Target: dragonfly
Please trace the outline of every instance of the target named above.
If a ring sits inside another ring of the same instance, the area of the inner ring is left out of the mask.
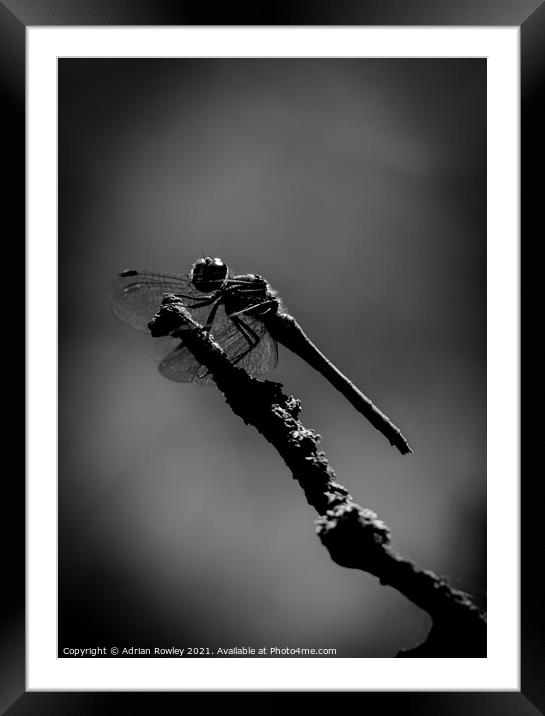
[[[292,351],[320,373],[335,388],[378,430],[403,454],[412,452],[407,440],[389,418],[315,346],[294,318],[286,310],[281,299],[265,278],[255,273],[232,275],[224,259],[204,256],[195,262],[187,275],[144,271],[131,269],[120,272],[110,286],[110,297],[114,315],[124,323],[138,330],[149,332],[149,324],[160,307],[164,294],[173,294],[182,300],[196,322],[211,334],[233,364],[245,370],[249,375],[258,378],[276,367],[278,363],[278,343]],[[213,382],[213,374],[196,359],[177,332],[176,337],[170,336],[155,338],[159,372],[165,377],[176,382],[206,385]]]

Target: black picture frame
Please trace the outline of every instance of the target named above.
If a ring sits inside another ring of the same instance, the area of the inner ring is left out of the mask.
[[[432,3],[421,0],[368,0],[357,4],[347,0],[306,0],[258,3],[249,9],[234,2],[216,7],[195,2],[133,0],[130,7],[120,0],[40,0],[0,0],[0,91],[4,132],[4,176],[9,178],[4,194],[3,210],[9,221],[9,246],[17,253],[24,246],[25,224],[25,33],[27,26],[100,25],[327,25],[520,26],[521,38],[521,233],[530,245],[530,233],[538,223],[542,183],[533,181],[543,148],[543,133],[538,116],[538,102],[543,99],[545,83],[545,2],[541,0],[475,0],[471,4],[445,0]],[[158,712],[183,707],[190,693],[27,692],[25,688],[25,512],[24,475],[13,472],[4,482],[4,514],[10,521],[4,556],[7,603],[0,638],[0,708],[14,715],[36,713],[116,713],[131,700],[131,713]],[[538,481],[521,477],[522,544],[521,567],[521,692],[365,692],[365,707],[391,707],[404,713],[433,714],[516,714],[522,716],[545,712],[545,681],[543,671],[545,648],[540,582],[541,572],[534,567],[540,539],[537,529]],[[522,437],[523,447],[532,440],[531,428]],[[210,700],[221,695],[209,693],[201,695]],[[12,420],[12,431],[18,421]]]

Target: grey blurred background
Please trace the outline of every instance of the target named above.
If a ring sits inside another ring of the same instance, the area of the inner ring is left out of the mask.
[[[215,388],[175,384],[160,376],[152,358],[152,339],[119,323],[112,315],[106,294],[110,280],[124,267],[186,273],[201,253],[222,257],[236,271],[264,274],[318,347],[389,415],[407,437],[415,453],[404,458],[314,371],[282,348],[274,378],[303,401],[302,422],[323,435],[322,445],[339,480],[361,505],[375,510],[391,526],[396,549],[485,603],[486,439],[486,66],[484,60],[293,59],[143,60],[61,59],[59,69],[59,650],[66,646],[269,646],[334,647],[338,656],[389,657],[423,638],[430,623],[423,612],[369,575],[335,566],[314,534],[314,514],[279,456],[262,437],[232,414]]]

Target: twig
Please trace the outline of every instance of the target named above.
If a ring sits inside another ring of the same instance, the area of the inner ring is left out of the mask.
[[[253,425],[278,451],[302,488],[309,504],[318,512],[317,533],[333,559],[339,565],[363,570],[377,576],[381,584],[392,586],[429,614],[432,620],[432,627],[425,642],[413,649],[400,652],[397,656],[442,657],[486,657],[486,618],[466,593],[452,588],[446,580],[400,556],[392,549],[389,529],[374,512],[355,503],[346,489],[336,481],[334,471],[329,465],[324,452],[318,450],[320,435],[300,424],[298,417],[301,407],[300,401],[284,393],[279,383],[256,380],[231,363],[209,333],[195,322],[179,298],[166,294],[160,310],[149,326],[153,336],[171,335],[180,338],[198,361],[207,367],[232,410],[248,424]]]

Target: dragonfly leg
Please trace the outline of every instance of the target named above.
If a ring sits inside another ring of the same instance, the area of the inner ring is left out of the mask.
[[[203,327],[205,331],[209,332],[211,328],[216,314],[218,309],[222,302],[220,299],[218,299],[212,309]],[[204,303],[203,305],[210,305],[210,303]]]
[[[201,296],[197,299],[196,298],[195,296],[178,293],[173,294],[178,298],[182,298],[192,300],[200,300],[212,299],[215,297],[211,295],[205,295]]]
[[[257,308],[264,309],[266,310],[278,304],[276,300],[268,300],[245,308],[238,311],[230,314],[230,317],[237,317],[250,311]],[[246,323],[243,325],[250,330]]]
[[[237,328],[241,335],[245,338],[249,345],[247,349],[243,351],[237,356],[229,360],[234,366],[241,360],[256,346],[260,339],[260,337],[254,332],[252,328],[245,323],[239,317],[232,318],[230,315],[230,318]],[[203,378],[209,375],[210,371],[206,370],[200,377]],[[209,330],[211,323],[210,315],[207,324]],[[216,305],[210,314],[215,313]]]
[[[216,299],[213,297],[207,300],[202,300],[196,303],[189,305],[188,304],[188,308],[198,308],[207,306],[211,305]],[[192,300],[196,300],[192,297],[184,297],[187,298],[192,298]]]
[[[253,287],[255,283],[255,280],[254,280],[247,279],[247,280],[232,278],[230,278],[225,281],[225,283],[231,286],[251,286]]]
[[[260,339],[260,338],[254,330],[243,321],[235,314],[231,314],[230,317],[232,321],[240,332],[249,343],[249,347],[237,356],[230,360],[233,365],[239,362],[256,346]]]

